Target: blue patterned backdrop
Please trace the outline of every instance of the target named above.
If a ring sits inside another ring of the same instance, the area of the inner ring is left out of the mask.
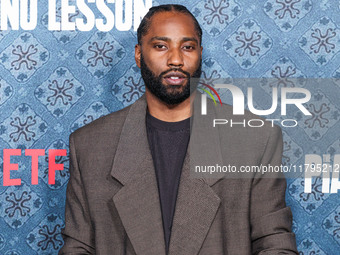
[[[144,93],[144,85],[134,61],[134,46],[136,42],[136,34],[133,30],[122,32],[115,29],[109,32],[101,32],[94,29],[88,32],[72,31],[51,31],[47,30],[48,14],[47,1],[39,1],[37,26],[33,31],[13,30],[0,31],[0,181],[0,254],[12,255],[47,254],[56,254],[63,244],[60,231],[64,224],[64,208],[66,187],[69,176],[67,157],[58,157],[56,162],[65,164],[65,171],[57,171],[55,185],[48,185],[48,160],[44,158],[39,159],[39,185],[31,185],[30,157],[12,157],[10,162],[19,164],[19,171],[11,171],[11,178],[22,178],[22,186],[2,186],[2,149],[16,148],[49,149],[67,149],[69,133],[101,116],[130,105]],[[283,129],[284,139],[284,164],[303,164],[305,154],[340,154],[339,126],[340,108],[340,0],[270,0],[266,1],[240,0],[171,1],[186,5],[198,19],[204,31],[203,44],[204,48],[203,63],[204,77],[210,79],[221,77],[268,77],[286,80],[284,86],[289,86],[289,77],[318,78],[335,78],[330,84],[311,89],[312,102],[308,107],[313,117],[294,116],[302,120],[295,129]],[[298,248],[301,254],[340,254],[340,194],[321,193],[321,179],[313,179],[312,193],[304,193],[304,179],[289,179],[286,194],[287,202],[292,209]],[[261,88],[263,98],[270,96],[269,86],[265,85]],[[83,15],[77,10],[69,19],[73,21]],[[168,3],[160,0],[152,5]],[[60,18],[59,9],[56,16]]]

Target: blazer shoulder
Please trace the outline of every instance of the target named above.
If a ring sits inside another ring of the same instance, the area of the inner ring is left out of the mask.
[[[232,137],[233,141],[237,144],[246,146],[250,148],[254,148],[254,150],[259,152],[263,150],[263,148],[267,147],[267,144],[273,142],[274,144],[278,142],[282,139],[282,132],[280,127],[272,120],[266,119],[261,116],[254,114],[248,110],[245,110],[243,115],[237,115],[233,114],[233,106],[228,104],[222,104],[222,106],[212,106],[211,110],[215,111],[215,118],[222,119],[226,120],[223,125],[218,125],[220,131],[223,136]]]
[[[121,130],[129,111],[131,107],[131,105],[129,106],[117,111],[101,117],[82,127],[71,133],[70,137],[78,138],[78,139],[94,137],[95,138],[96,136],[108,133],[114,133],[120,130]]]
[[[235,123],[241,122],[245,122],[245,129],[249,129],[253,132],[257,133],[261,133],[268,134],[273,128],[275,132],[282,130],[281,129],[277,124],[276,125],[274,120],[263,118],[265,117],[259,116],[257,115],[248,110],[244,109],[244,114],[240,115],[234,115],[233,112],[233,106],[225,103],[223,103],[221,107],[215,107],[216,111],[216,115],[220,118],[224,118]],[[241,126],[237,124],[234,126],[237,127],[241,128]]]

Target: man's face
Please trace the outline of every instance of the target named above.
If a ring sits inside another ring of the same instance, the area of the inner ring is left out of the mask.
[[[200,78],[201,70],[201,60],[202,48],[199,43],[199,38],[194,26],[194,22],[190,16],[182,13],[174,12],[161,12],[153,16],[147,34],[142,37],[142,45],[136,45],[135,57],[137,65],[141,68],[141,73],[147,89],[154,95],[162,101],[170,105],[178,104],[182,102],[190,96],[190,77]]]

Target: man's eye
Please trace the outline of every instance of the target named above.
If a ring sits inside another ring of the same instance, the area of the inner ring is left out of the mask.
[[[166,49],[166,46],[164,45],[155,45],[154,48],[159,49]]]
[[[190,46],[184,46],[183,48],[187,50],[194,50],[195,48],[196,47],[192,46],[188,45]]]

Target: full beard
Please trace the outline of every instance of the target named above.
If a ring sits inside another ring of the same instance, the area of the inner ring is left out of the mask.
[[[179,104],[187,99],[194,92],[198,85],[198,82],[192,82],[191,78],[199,78],[201,74],[202,59],[200,62],[199,67],[191,74],[179,68],[174,68],[167,70],[163,72],[158,76],[157,76],[149,69],[144,60],[141,54],[141,74],[144,81],[146,87],[152,94],[165,103],[169,105],[174,105]],[[186,84],[182,86],[180,85],[164,85],[162,82],[163,77],[171,71],[177,71],[183,73],[187,78]]]

